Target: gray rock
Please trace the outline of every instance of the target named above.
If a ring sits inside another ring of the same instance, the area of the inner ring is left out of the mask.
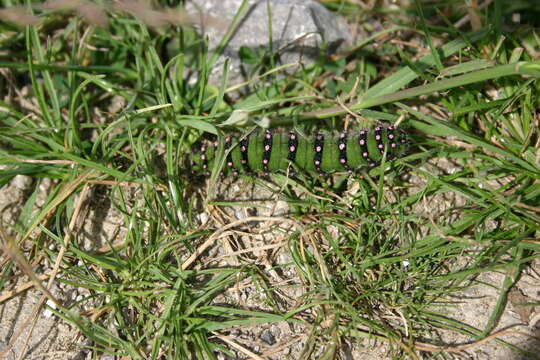
[[[215,84],[219,83],[225,58],[230,58],[229,84],[236,84],[249,78],[249,69],[242,69],[239,55],[239,51],[242,46],[252,49],[257,53],[259,49],[269,49],[269,38],[268,9],[270,6],[272,19],[272,33],[271,37],[273,53],[278,51],[280,64],[287,64],[299,62],[306,63],[311,63],[317,59],[320,53],[320,49],[324,43],[327,53],[334,53],[343,45],[350,44],[352,38],[345,21],[329,11],[316,1],[312,0],[253,0],[249,2],[248,9],[222,55],[213,68],[210,81]],[[239,8],[243,0],[192,0],[185,8],[195,21],[197,27],[204,36],[208,36],[210,51],[214,51],[218,45]],[[293,71],[294,67],[287,70]]]
[[[267,344],[270,345],[274,345],[276,342],[275,336],[274,335],[270,329],[265,329],[260,336],[261,340]]]

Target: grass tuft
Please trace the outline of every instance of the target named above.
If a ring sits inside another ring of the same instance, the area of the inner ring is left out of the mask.
[[[239,55],[252,70],[252,78],[240,85],[230,85],[227,60],[220,84],[209,83],[212,68],[249,8],[245,0],[214,54],[210,53],[183,10],[125,2],[110,7],[82,1],[69,8],[31,6],[15,1],[2,1],[0,32],[0,198],[10,212],[3,217],[0,302],[6,302],[32,286],[44,294],[34,311],[47,307],[85,336],[78,346],[96,357],[101,353],[137,359],[215,359],[226,357],[326,359],[356,357],[382,343],[387,358],[447,358],[493,345],[535,358],[526,344],[535,334],[523,327],[508,327],[511,308],[533,308],[539,299],[528,296],[525,303],[513,301],[515,290],[526,291],[538,272],[540,223],[539,38],[529,25],[510,22],[513,13],[527,17],[540,11],[534,3],[506,10],[502,0],[481,8],[416,1],[416,6],[370,8],[360,2],[330,0],[321,3],[350,20],[352,29],[370,31],[373,35],[332,58],[323,58],[292,73],[271,48],[258,52],[245,48]],[[184,166],[194,143],[206,133],[222,136],[231,127],[248,129],[264,124],[267,117],[272,127],[292,126],[305,134],[320,129],[352,128],[380,121],[400,124],[414,141],[408,155],[384,167],[353,177],[291,179],[277,173],[268,178],[221,179],[216,168],[210,180],[201,186]],[[19,197],[8,198],[20,179],[29,179]],[[281,334],[274,343],[261,340],[266,330]],[[79,16],[84,5],[92,6],[87,18]],[[55,308],[45,304],[46,297],[56,302]],[[52,283],[70,291],[53,291]],[[13,347],[14,336],[0,356]],[[487,307],[485,317],[473,312]],[[484,295],[493,301],[474,302]]]

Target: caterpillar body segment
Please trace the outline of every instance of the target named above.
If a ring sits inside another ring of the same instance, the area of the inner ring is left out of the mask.
[[[385,153],[387,161],[402,156],[408,146],[408,141],[404,132],[396,129],[392,125],[388,126],[377,125],[373,129],[349,130],[338,134],[327,132],[318,132],[309,136],[304,136],[293,131],[289,132],[274,132],[270,131],[258,132],[242,136],[227,135],[224,140],[224,148],[227,154],[223,171],[235,175],[242,173],[251,174],[266,174],[276,172],[287,172],[294,175],[297,168],[309,173],[323,175],[338,172],[354,173],[363,168],[377,166],[382,160]],[[194,174],[209,174],[213,168],[217,153],[217,142],[210,142],[206,141],[199,144],[193,152],[190,162],[191,169]]]

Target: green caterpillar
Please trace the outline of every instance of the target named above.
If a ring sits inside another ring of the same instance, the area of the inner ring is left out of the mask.
[[[224,147],[227,154],[224,168],[234,175],[241,173],[262,173],[266,174],[279,171],[286,172],[292,176],[296,175],[296,169],[323,175],[338,172],[347,172],[351,174],[362,168],[379,165],[386,151],[386,160],[390,160],[400,156],[404,153],[408,145],[407,137],[403,131],[399,131],[393,126],[376,125],[372,130],[345,131],[336,136],[329,133],[320,133],[307,137],[302,136],[295,132],[285,133],[274,133],[268,130],[264,132],[252,133],[244,137],[228,136],[224,139]],[[195,174],[203,173],[208,176],[213,168],[217,150],[217,142],[202,142],[196,147],[190,160],[191,171]]]

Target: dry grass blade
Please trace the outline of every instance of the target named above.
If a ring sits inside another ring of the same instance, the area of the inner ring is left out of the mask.
[[[195,252],[186,259],[182,265],[182,269],[184,270],[188,269],[199,256],[211,246],[212,246],[217,239],[226,231],[230,229],[246,223],[253,222],[258,222],[265,221],[274,223],[275,222],[290,222],[291,219],[280,217],[247,217],[233,222],[226,225],[222,227],[216,231],[202,244],[197,248]]]
[[[53,302],[57,308],[63,308],[61,302],[54,297],[49,291],[59,271],[62,260],[66,250],[65,246],[62,245],[53,268],[50,274],[47,286],[43,286],[41,278],[45,275],[39,276],[34,273],[29,263],[20,250],[18,244],[13,237],[7,236],[1,228],[0,233],[6,254],[13,260],[30,279],[33,286],[40,290],[43,294],[33,310],[32,314],[18,331],[12,338],[10,343],[6,347],[0,355],[0,359],[11,350],[15,342],[24,331],[29,324],[29,321],[32,320],[31,330],[27,332],[27,336],[19,356],[24,356],[26,347],[31,336],[34,327],[37,321],[39,311],[47,299]],[[69,225],[64,238],[64,244],[68,243],[76,224],[83,204],[88,194],[89,186],[86,184],[81,192],[76,205]],[[78,184],[84,180],[87,176],[82,176],[74,183]],[[67,188],[74,190],[74,187]],[[28,285],[25,289],[31,288]]]
[[[264,358],[258,355],[241,345],[235,342],[231,339],[228,337],[214,332],[213,335],[219,339],[225,342],[242,353],[248,356],[253,359],[258,360],[265,360]]]
[[[527,338],[536,338],[532,334],[520,331],[514,330],[501,330],[473,343],[462,345],[450,347],[446,346],[438,346],[416,342],[414,346],[416,350],[431,352],[458,352],[471,349],[479,346],[484,343],[506,335],[521,335]]]

